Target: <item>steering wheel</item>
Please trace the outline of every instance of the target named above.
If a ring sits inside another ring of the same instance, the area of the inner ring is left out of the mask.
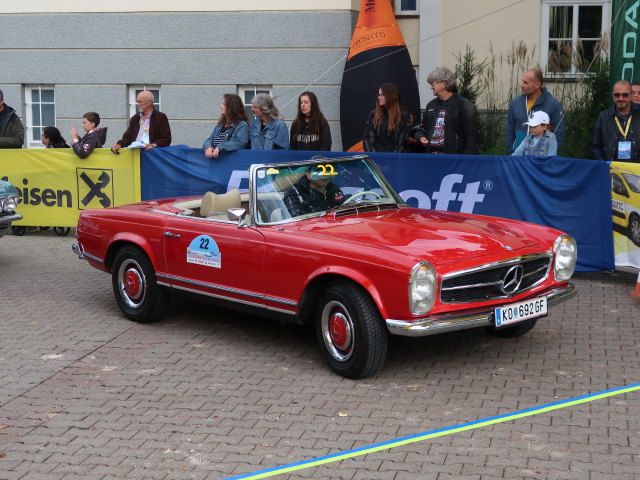
[[[354,202],[356,198],[362,197],[368,194],[374,195],[377,199],[379,199],[383,198],[381,195],[374,191],[362,191],[352,195],[352,196],[343,202],[343,205],[346,204]]]

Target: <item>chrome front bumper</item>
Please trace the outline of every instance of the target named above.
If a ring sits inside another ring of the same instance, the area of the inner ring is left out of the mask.
[[[403,336],[428,336],[446,332],[494,325],[494,310],[513,302],[508,302],[503,304],[493,305],[491,307],[439,315],[413,321],[386,319],[387,326],[391,334]],[[539,293],[530,299],[546,295],[549,308],[574,296],[577,292],[577,287],[570,283],[565,286],[555,288]],[[517,300],[523,301],[528,299]]]
[[[12,223],[20,220],[24,217],[17,213],[13,213],[13,214],[1,216],[0,219],[0,236],[2,236],[10,230]]]

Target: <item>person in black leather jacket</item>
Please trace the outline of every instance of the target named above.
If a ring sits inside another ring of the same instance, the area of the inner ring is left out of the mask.
[[[420,142],[425,153],[470,154],[478,154],[477,129],[474,106],[470,101],[459,95],[454,73],[446,67],[438,67],[428,75],[427,81],[431,86],[435,98],[427,104],[420,125],[414,127],[411,136]]]
[[[394,83],[385,83],[380,86],[377,97],[376,108],[370,112],[366,122],[363,137],[363,147],[366,152],[389,152],[396,153],[405,151],[405,144],[412,126],[411,114],[404,109],[400,101],[398,89]]]
[[[309,213],[325,211],[344,202],[345,198],[344,194],[340,188],[330,181],[329,176],[323,174],[323,172],[314,170],[312,166],[292,188],[286,191],[284,197],[284,202],[291,216],[294,217]]]

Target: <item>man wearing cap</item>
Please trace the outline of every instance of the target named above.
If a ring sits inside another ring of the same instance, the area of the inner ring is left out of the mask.
[[[294,217],[309,213],[325,211],[344,202],[345,198],[344,194],[340,188],[330,181],[333,176],[327,174],[325,170],[320,169],[316,166],[312,166],[300,179],[293,187],[285,192],[284,201],[291,216]]]
[[[3,93],[0,89],[0,148],[22,148],[24,140],[24,128],[20,119],[13,108],[5,104],[4,101]]]
[[[564,127],[562,106],[558,100],[553,97],[543,85],[543,75],[541,69],[532,69],[525,72],[519,85],[523,94],[514,99],[509,106],[505,140],[505,145],[509,154],[515,150],[528,132],[526,123],[533,112],[540,111],[546,112],[550,119],[549,130],[555,134],[558,146],[562,145],[564,137]]]
[[[523,124],[528,127],[529,132],[513,153],[512,156],[552,156],[557,154],[557,143],[555,135],[548,130],[550,120],[548,114],[542,111],[536,111],[531,116],[528,121]]]
[[[631,83],[626,80],[620,80],[614,84],[612,94],[614,105],[600,113],[597,120],[593,140],[593,151],[597,159],[611,161],[640,162],[640,106],[631,102]]]

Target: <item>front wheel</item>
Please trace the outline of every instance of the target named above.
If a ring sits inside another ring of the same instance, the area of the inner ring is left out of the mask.
[[[53,229],[56,235],[59,236],[67,236],[70,231],[70,227],[54,227]]]
[[[321,298],[317,308],[316,319],[316,331],[320,348],[326,360],[335,372],[345,377],[355,379],[371,376],[384,367],[388,348],[388,333],[378,309],[368,293],[359,286],[346,281],[336,281],[328,286]]]
[[[141,323],[149,323],[160,319],[166,309],[168,302],[168,297],[157,284],[155,274],[152,263],[144,252],[136,247],[127,246],[118,251],[114,260],[112,272],[112,286],[117,303],[122,312],[131,320]]]
[[[495,335],[499,337],[506,338],[516,338],[522,336],[527,333],[534,328],[537,322],[537,319],[530,319],[518,323],[514,325],[506,327],[498,328],[494,327],[490,327],[490,332]]]
[[[634,213],[630,216],[628,228],[628,237],[636,246],[640,247],[640,217]]]

